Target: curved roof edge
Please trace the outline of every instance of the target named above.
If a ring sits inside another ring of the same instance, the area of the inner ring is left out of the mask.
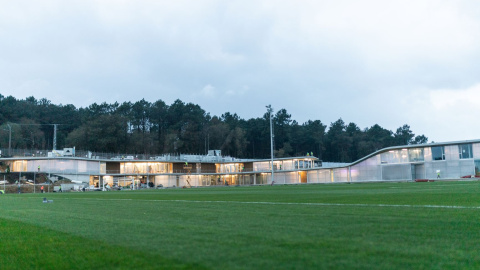
[[[381,149],[355,161],[347,165],[341,167],[347,167],[352,166],[366,160],[367,159],[383,152],[394,150],[404,149],[415,148],[420,148],[436,146],[441,146],[454,145],[472,143],[480,143],[480,139],[475,139],[477,140],[468,140],[460,141],[444,142],[432,143],[407,145],[393,146]]]

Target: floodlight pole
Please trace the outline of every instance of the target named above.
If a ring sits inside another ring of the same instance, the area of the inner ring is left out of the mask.
[[[270,133],[271,151],[271,174],[272,186],[274,182],[274,167],[273,159],[274,161],[273,143],[273,138],[272,119],[273,114],[272,116],[273,109],[270,104],[267,106],[267,112],[269,113],[270,127]]]
[[[57,124],[53,124],[54,128],[54,132],[53,143],[53,150],[56,150],[57,140]]]
[[[9,154],[8,152],[9,156],[11,156],[11,131],[12,133],[11,128],[11,126],[8,122],[7,125],[9,129]]]

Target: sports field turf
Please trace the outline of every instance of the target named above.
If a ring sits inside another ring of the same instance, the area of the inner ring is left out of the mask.
[[[480,182],[468,182],[341,184],[282,186],[200,188],[104,192],[32,194],[14,194],[0,195],[0,268],[5,269],[201,269],[455,269],[480,269]],[[42,197],[55,201],[52,203],[42,203]]]

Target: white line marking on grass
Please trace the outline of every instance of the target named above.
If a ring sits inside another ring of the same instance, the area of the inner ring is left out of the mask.
[[[174,202],[197,203],[222,203],[245,204],[274,205],[295,205],[318,206],[345,206],[368,207],[394,207],[417,208],[434,208],[457,209],[480,209],[480,206],[466,206],[444,205],[407,205],[385,204],[355,204],[333,203],[299,203],[277,202],[253,202],[231,201],[210,201],[188,200],[153,200],[121,199],[112,199],[90,198],[56,198],[56,200],[71,200],[69,199],[78,200],[76,199],[84,200],[117,201],[130,201],[153,202]]]

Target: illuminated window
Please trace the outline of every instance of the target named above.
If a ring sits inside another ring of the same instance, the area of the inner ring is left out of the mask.
[[[422,148],[414,148],[412,149],[408,149],[408,153],[410,162],[424,161],[424,149]]]

